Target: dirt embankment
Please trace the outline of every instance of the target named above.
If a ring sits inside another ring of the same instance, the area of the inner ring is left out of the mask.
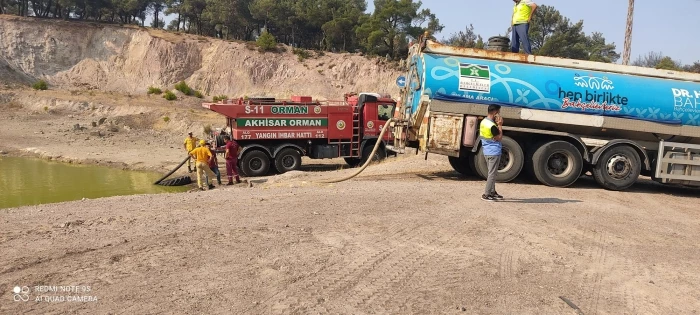
[[[17,82],[44,79],[53,87],[65,89],[79,88],[128,93],[144,93],[150,85],[169,89],[181,79],[208,95],[226,94],[230,96],[259,95],[287,97],[291,94],[300,94],[323,98],[337,99],[349,91],[397,94],[398,90],[393,82],[399,73],[379,60],[348,53],[340,54],[329,53],[300,61],[288,46],[285,53],[259,53],[242,43],[162,31],[100,24],[31,19],[0,15],[0,82]]]
[[[287,98],[293,95],[309,95],[319,99],[341,99],[345,92],[376,92],[397,95],[394,79],[400,73],[380,59],[371,59],[355,54],[327,54],[300,60],[288,46],[285,53],[259,53],[249,44],[134,27],[37,19],[0,15],[0,150],[15,155],[31,155],[72,163],[94,163],[133,169],[167,171],[183,159],[182,140],[189,130],[201,137],[205,126],[223,127],[224,118],[201,107],[201,103],[216,95],[235,97],[260,95]],[[157,95],[145,95],[149,86],[171,89],[181,79],[205,94],[204,100],[178,94],[178,100],[169,102]],[[27,86],[40,78],[49,83],[49,91],[34,91]]]

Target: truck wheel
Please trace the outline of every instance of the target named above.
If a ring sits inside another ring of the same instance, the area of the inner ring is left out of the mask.
[[[259,150],[252,150],[246,152],[243,156],[240,164],[241,170],[246,176],[250,177],[263,176],[267,174],[269,170],[270,166],[270,160],[267,154]]]
[[[476,175],[478,177],[484,180],[488,179],[487,178],[487,174],[481,172],[481,168],[478,167],[480,160],[484,159],[483,152],[480,148],[479,151],[475,154],[468,156],[468,165],[472,173]],[[482,162],[485,164],[485,161]]]
[[[610,190],[619,191],[626,190],[634,184],[639,176],[641,171],[641,164],[639,155],[636,150],[628,146],[618,146],[612,147],[603,152],[595,166],[593,168],[592,172],[597,183],[606,189]]]
[[[275,159],[275,167],[280,174],[282,174],[291,171],[298,170],[300,167],[302,162],[300,153],[295,149],[291,148],[287,148],[280,151],[277,155]]]
[[[453,169],[462,175],[467,176],[474,175],[469,165],[470,162],[468,154],[463,154],[459,156],[461,157],[456,157],[448,156],[448,160]]]
[[[359,164],[360,166],[361,159],[357,158],[350,158],[346,157],[344,159],[347,164],[352,167],[357,167]]]
[[[359,165],[364,165],[365,162],[369,159],[369,155],[371,154],[374,147],[375,143],[372,143],[365,145],[362,151],[362,157]],[[372,158],[372,161],[377,162],[375,161],[380,161],[386,158],[387,156],[386,150],[380,145]]]
[[[502,145],[502,152],[496,176],[496,182],[509,182],[515,179],[519,175],[523,168],[524,162],[524,154],[522,149],[516,141],[509,137],[504,136],[501,141]],[[488,175],[488,166],[483,155],[483,145],[475,158],[475,165],[479,174],[482,178],[486,179]]]
[[[540,183],[548,186],[557,187],[566,187],[571,185],[577,181],[580,176],[583,165],[583,160],[581,154],[577,148],[569,142],[563,141],[553,141],[544,144],[535,150],[532,156],[532,168],[534,175]]]

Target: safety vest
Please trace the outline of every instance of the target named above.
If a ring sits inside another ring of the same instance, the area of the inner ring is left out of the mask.
[[[480,127],[480,136],[484,139],[489,140],[493,139],[494,136],[492,132],[492,127],[496,126],[496,125],[493,121],[488,118],[484,118],[481,122]]]
[[[530,1],[522,0],[514,6],[513,13],[513,22],[512,20],[513,25],[525,23],[529,23],[528,22],[532,13],[532,9],[530,6]]]

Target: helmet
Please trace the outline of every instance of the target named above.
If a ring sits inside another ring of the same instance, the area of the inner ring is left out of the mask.
[[[201,145],[199,146],[203,146],[207,143],[206,142],[205,140],[200,140],[199,144]]]

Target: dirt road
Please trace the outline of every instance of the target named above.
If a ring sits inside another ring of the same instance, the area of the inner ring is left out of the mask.
[[[333,185],[313,184],[314,179],[341,176],[352,170],[320,173],[294,173],[261,180],[252,188],[236,187],[196,193],[119,197],[10,209],[2,213],[0,233],[0,313],[36,313],[59,312],[133,314],[169,312],[239,314],[466,314],[577,314],[560,296],[577,306],[583,314],[697,314],[700,310],[700,268],[696,262],[700,252],[700,217],[697,192],[664,188],[646,181],[625,193],[600,190],[592,180],[583,179],[572,188],[556,189],[526,183],[498,184],[498,191],[509,199],[498,203],[485,203],[478,199],[484,182],[457,177],[440,157],[414,157],[373,166],[355,180]],[[13,302],[14,286],[27,287],[29,301]],[[61,291],[59,286],[81,286],[77,293]],[[84,296],[80,302],[56,299],[65,296]]]

